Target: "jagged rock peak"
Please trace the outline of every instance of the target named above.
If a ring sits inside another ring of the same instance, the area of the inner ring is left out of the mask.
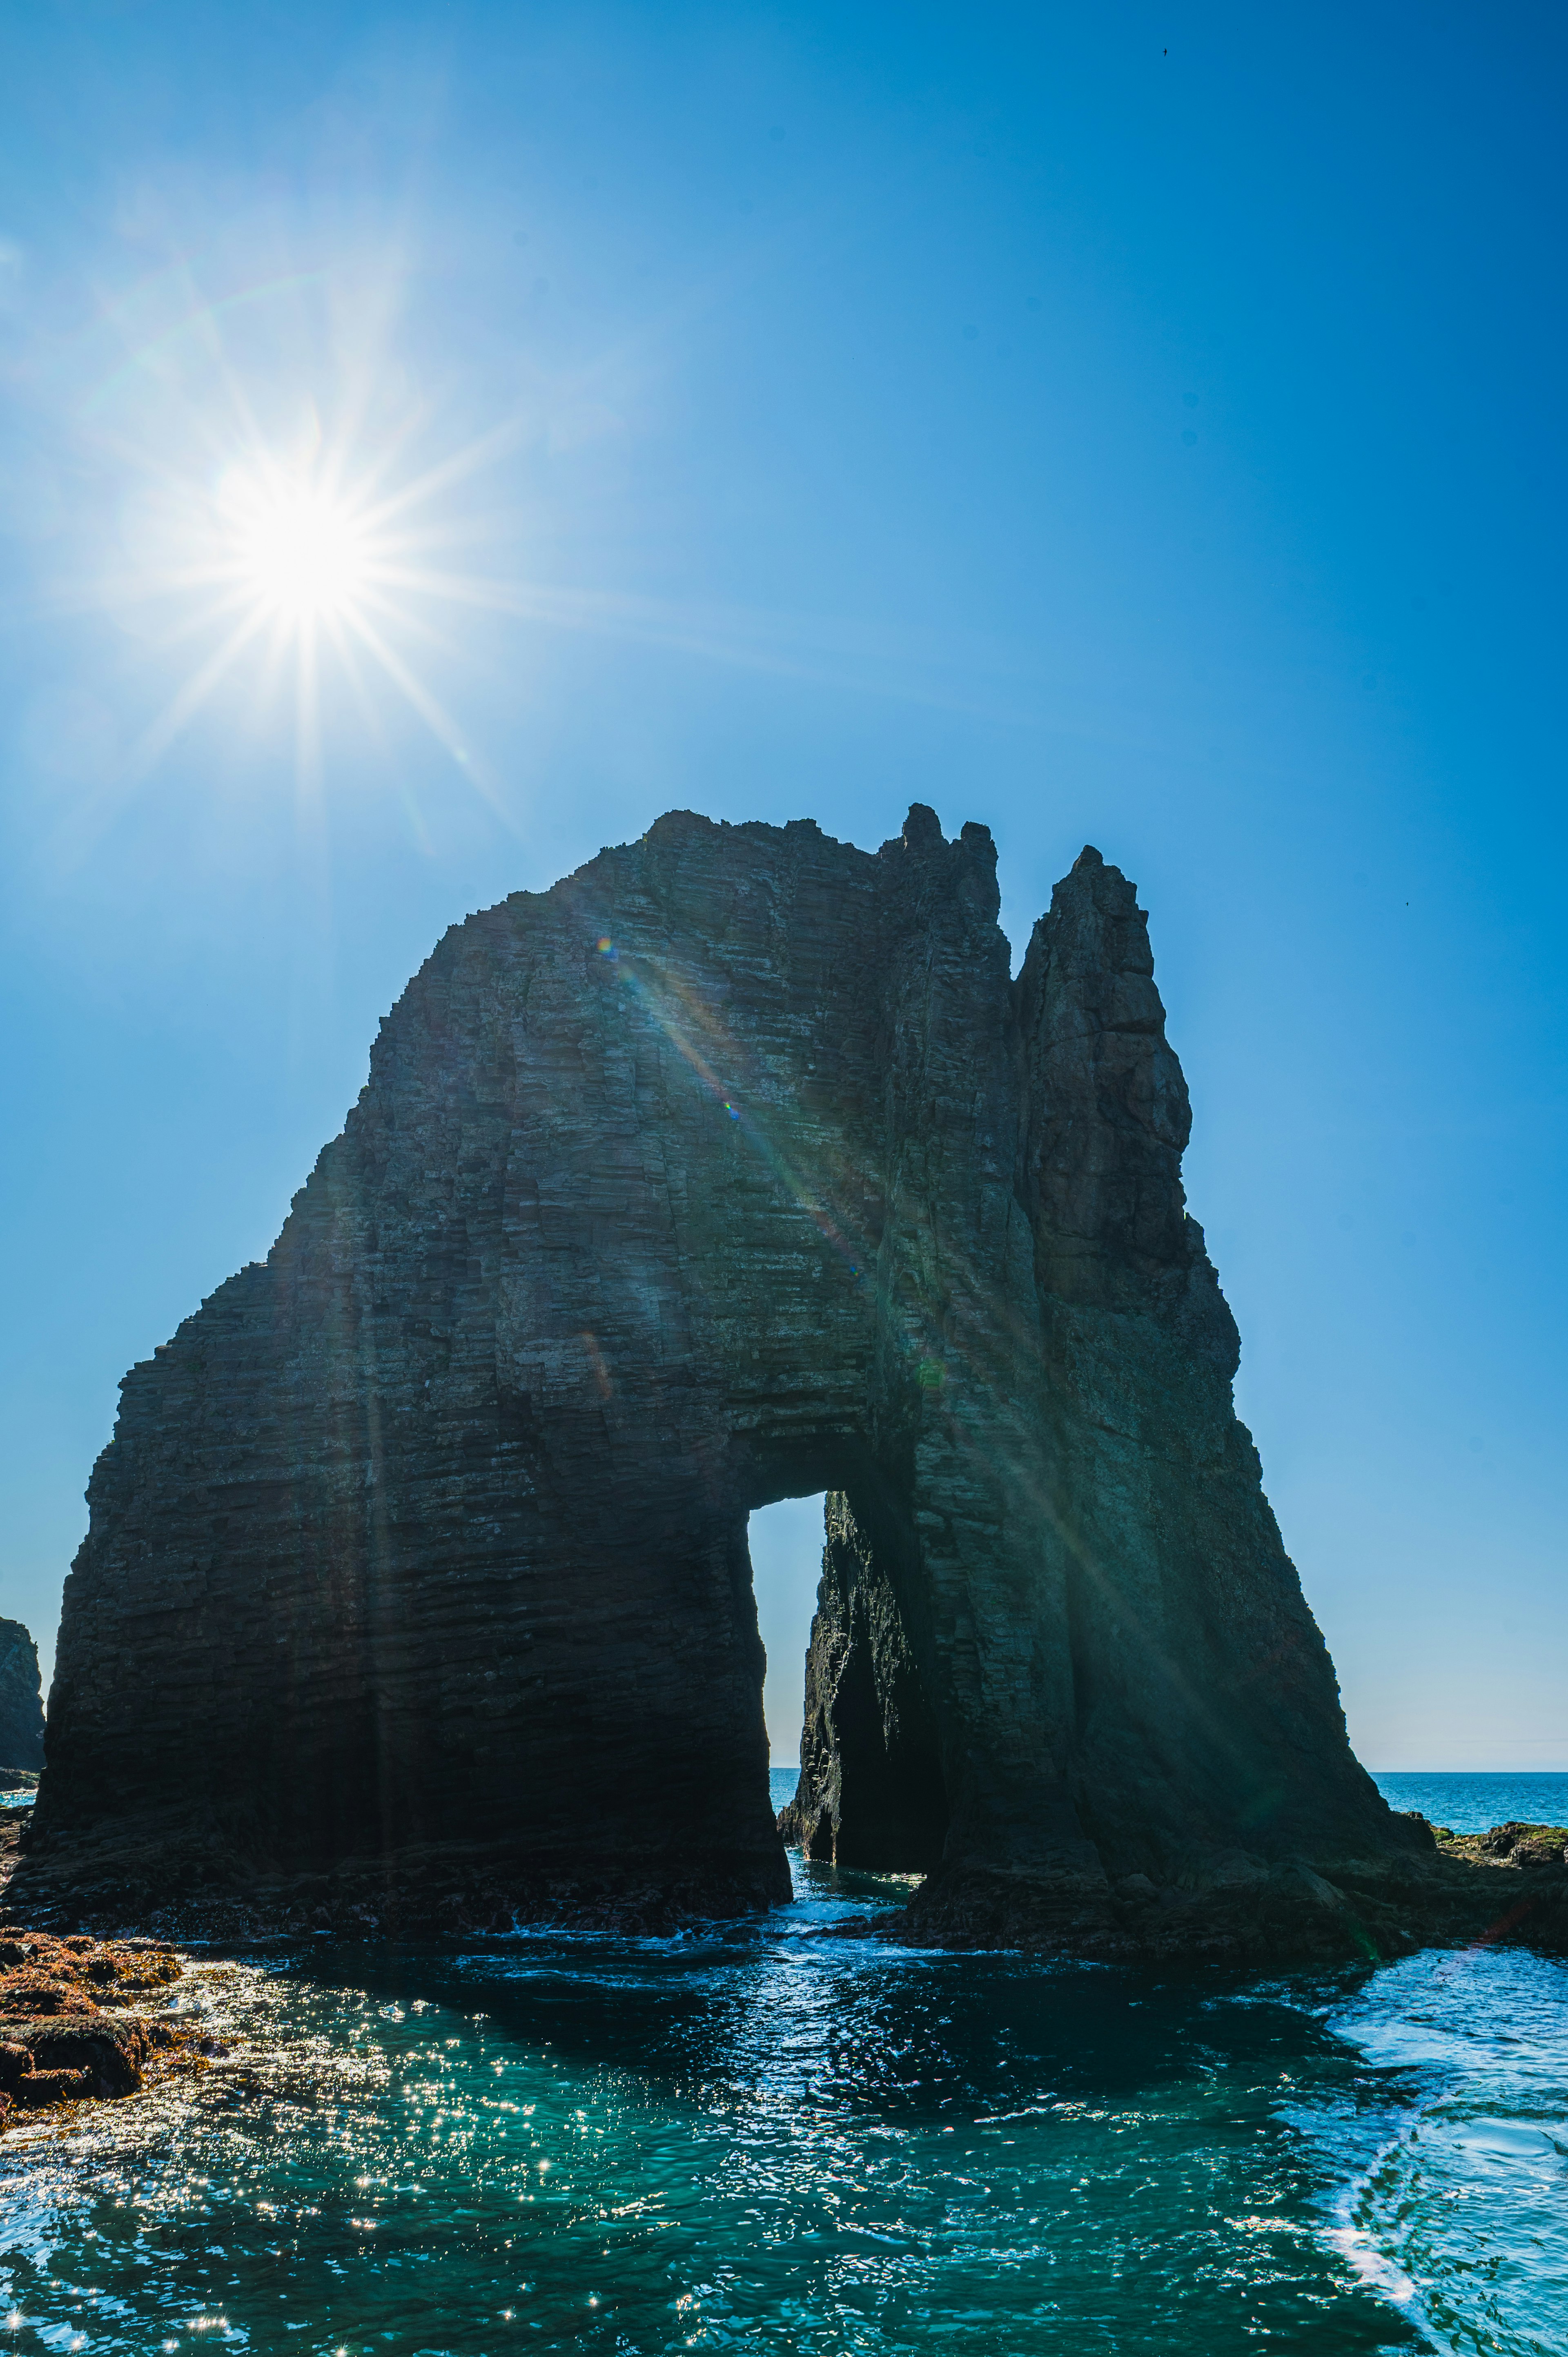
[[[917,851],[934,851],[944,847],[944,839],[940,820],[935,811],[926,804],[916,802],[910,805],[902,831],[902,842],[907,849]]]

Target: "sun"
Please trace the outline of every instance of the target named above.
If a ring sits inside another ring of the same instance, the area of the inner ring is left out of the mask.
[[[267,447],[248,436],[206,476],[171,465],[159,469],[138,583],[142,597],[171,601],[167,645],[200,648],[184,678],[134,749],[138,773],[147,773],[242,663],[256,660],[256,726],[264,704],[292,682],[298,775],[316,790],[321,770],[323,718],[334,677],[375,725],[373,701],[378,681],[392,690],[425,724],[487,799],[463,734],[444,709],[415,656],[451,657],[451,638],[430,617],[431,607],[510,612],[515,602],[505,584],[444,566],[438,557],[443,543],[473,535],[459,516],[444,522],[436,505],[516,437],[510,425],[399,479],[394,468],[412,429],[384,436],[323,435],[312,414],[313,432],[297,435],[295,447]]]
[[[319,483],[271,467],[235,469],[221,485],[219,505],[230,540],[235,587],[272,621],[295,630],[349,619],[371,588],[375,565],[370,533],[350,504]]]

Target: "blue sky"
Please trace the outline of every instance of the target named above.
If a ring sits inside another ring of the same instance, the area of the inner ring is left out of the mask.
[[[1244,1337],[1239,1394],[1286,1538],[1338,1663],[1354,1740],[1373,1767],[1563,1768],[1565,1191],[1563,747],[1563,19],[1546,8],[645,6],[259,7],[42,5],[10,15],[0,119],[0,940],[5,1111],[0,1601],[48,1642],[118,1378],[238,1265],[261,1254],[362,1082],[376,1022],[446,923],[640,832],[665,807],[822,824],[874,846],[916,798],[993,828],[1015,950],[1085,840],[1137,879],[1196,1114],[1187,1184]],[[263,630],[231,651],[202,569],[237,472],[271,463],[398,501],[399,577],[351,666],[325,647],[312,700]],[[764,1610],[794,1626],[815,1571],[799,1530],[768,1548]]]

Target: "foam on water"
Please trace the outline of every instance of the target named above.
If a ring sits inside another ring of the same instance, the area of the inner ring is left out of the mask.
[[[764,1922],[660,1943],[533,1934],[460,1954],[330,1949],[200,1964],[178,1995],[232,2050],[203,2078],[8,2136],[0,2148],[0,2347],[143,2353],[209,2347],[451,2357],[507,2351],[875,2352],[1147,2352],[1208,2357],[1270,2346],[1337,2357],[1414,2350],[1568,2353],[1568,1970],[1519,1952],[1420,1956],[1387,1969],[1254,1983],[1046,1967],[1019,1957],[919,1954],[821,1934],[833,1921],[897,1901],[907,1885],[796,1864],[797,1901]]]

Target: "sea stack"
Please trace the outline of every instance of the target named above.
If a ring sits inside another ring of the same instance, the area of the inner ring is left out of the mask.
[[[0,1767],[37,1771],[43,1765],[45,1724],[37,1645],[27,1629],[20,1621],[0,1619]]]
[[[1231,1406],[1238,1337],[1180,1183],[1190,1115],[1133,884],[1086,848],[1011,977],[989,832],[913,807],[900,836],[866,854],[808,823],[727,825],[678,811],[544,893],[519,893],[449,931],[380,1029],[367,1088],[300,1192],[266,1262],[244,1268],[125,1379],[116,1431],[91,1476],[90,1530],[67,1584],[46,1769],[27,1878],[141,1903],[176,1891],[242,1892],[254,1918],[285,1914],[300,1877],[382,1921],[467,1921],[546,1914],[655,1922],[768,1906],[790,1888],[769,1798],[746,1515],[782,1495],[834,1493],[798,1824],[819,1854],[929,1868],[927,1923],[989,1876],[1074,1936],[1119,1884],[1221,1865],[1397,1852],[1419,1834],[1391,1813],[1350,1751],[1331,1663],[1262,1491],[1258,1454]]]

